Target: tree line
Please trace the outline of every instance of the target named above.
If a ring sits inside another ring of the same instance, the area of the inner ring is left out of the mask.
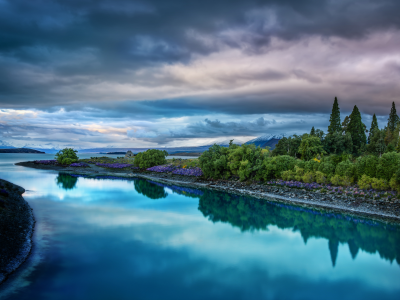
[[[341,122],[340,111],[337,98],[335,97],[332,110],[330,117],[330,123],[326,135],[322,130],[312,127],[310,134],[296,135],[282,138],[278,143],[272,152],[272,156],[287,155],[307,160],[329,154],[340,155],[350,155],[359,156],[365,154],[371,154],[381,157],[383,153],[392,152],[400,152],[399,137],[400,125],[399,118],[396,112],[395,104],[393,101],[387,124],[382,130],[378,126],[377,119],[375,113],[373,116],[370,129],[362,122],[361,114],[357,106],[355,105],[351,114]]]

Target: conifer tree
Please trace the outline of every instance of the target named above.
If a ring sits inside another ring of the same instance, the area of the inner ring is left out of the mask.
[[[371,138],[372,135],[375,129],[378,129],[378,124],[377,119],[375,114],[374,113],[373,118],[371,124],[371,125],[368,137],[368,144],[370,144]]]
[[[314,126],[313,126],[310,133],[311,136],[315,136],[315,130]]]
[[[361,119],[361,115],[357,107],[358,106],[354,106],[353,110],[350,116],[350,121],[347,127],[346,133],[350,133],[351,135],[352,140],[353,144],[353,151],[351,151],[355,154],[358,154],[364,147],[366,143],[365,125],[363,124]]]
[[[396,109],[395,104],[393,101],[389,117],[387,126],[388,128],[391,131],[392,135],[396,127],[398,122],[399,122],[399,118],[396,112]]]
[[[341,126],[340,113],[337,97],[335,97],[334,103],[333,105],[332,112],[330,116],[330,124],[328,128],[328,134],[332,134],[335,132],[339,132],[342,130]]]

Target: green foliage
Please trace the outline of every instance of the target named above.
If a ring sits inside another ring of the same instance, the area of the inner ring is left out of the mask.
[[[350,116],[350,121],[347,127],[346,134],[348,131],[351,135],[353,147],[352,152],[354,154],[360,154],[362,150],[364,145],[366,145],[366,141],[365,126],[362,122],[361,117],[361,115],[357,107],[358,106],[354,106],[353,110]]]
[[[382,179],[389,181],[399,168],[400,166],[400,154],[399,154],[395,152],[389,152],[391,153],[387,153],[383,154],[379,161],[377,168],[376,175],[377,178]]]
[[[315,180],[315,176],[313,172],[306,172],[302,177],[303,182],[307,183],[311,183],[315,181],[314,178]]]
[[[299,152],[304,160],[309,160],[316,157],[320,154],[324,154],[326,153],[324,149],[323,148],[320,138],[313,136],[311,136],[304,134],[301,143],[299,147]]]
[[[386,149],[386,145],[384,140],[385,138],[385,130],[381,130],[377,128],[375,128],[372,134],[370,139],[370,143],[367,148],[370,153],[373,153],[380,156],[384,153]]]
[[[315,130],[314,126],[313,126],[310,132],[310,136],[315,136]]]
[[[341,179],[339,175],[335,175],[331,177],[331,183],[336,186],[339,185],[340,185],[341,181]]]
[[[304,171],[307,172],[314,172],[318,170],[320,165],[321,164],[317,161],[311,159],[311,160],[305,162],[304,167]]]
[[[343,161],[337,165],[336,169],[335,174],[340,176],[341,177],[347,177],[351,182],[355,180],[356,176],[356,170],[355,165],[348,160],[344,161]]]
[[[303,178],[304,173],[304,169],[297,166],[295,166],[295,180],[297,181],[301,181]]]
[[[155,166],[166,164],[166,156],[169,154],[164,150],[150,149],[143,152],[138,153],[135,157],[134,161],[134,165],[143,169],[146,169]]]
[[[228,148],[215,144],[212,146],[199,157],[199,164],[202,171],[204,175],[208,178],[213,178],[217,179],[224,178],[228,178],[232,175],[230,169],[228,166],[228,160],[227,158],[230,147],[231,148],[239,147],[236,145],[232,145]]]
[[[323,173],[327,175],[333,175],[335,171],[335,166],[332,162],[328,161],[324,161],[320,163],[318,167],[318,171]]]
[[[264,160],[264,169],[261,171],[265,174],[262,177],[266,180],[268,180],[274,178],[281,178],[282,176],[282,172],[291,170],[295,167],[296,159],[293,157],[286,155],[282,155],[284,156],[271,157]]]
[[[389,115],[387,127],[390,132],[392,133],[394,132],[397,125],[398,125],[399,119],[399,118],[396,111],[395,103],[393,101],[392,104],[391,110]]]
[[[291,170],[287,170],[289,171],[283,171],[281,174],[281,178],[286,181],[295,180],[296,172]]]
[[[340,111],[339,109],[337,97],[335,97],[334,103],[333,105],[332,112],[330,116],[330,124],[328,128],[328,135],[332,135],[335,133],[341,133],[342,129],[340,117]]]
[[[322,172],[318,171],[315,174],[315,179],[317,183],[322,184],[326,184],[328,181],[328,176]]]
[[[370,144],[371,140],[371,138],[375,130],[375,129],[379,129],[377,119],[375,114],[374,113],[373,118],[371,124],[371,125],[368,138],[368,144]]]
[[[64,149],[59,151],[55,156],[55,157],[58,162],[59,163],[63,165],[68,165],[77,162],[79,158],[78,157],[76,154],[78,151],[71,148],[64,148]]]
[[[231,146],[228,156],[228,166],[233,175],[238,175],[241,181],[243,181],[249,178],[256,173],[256,171],[262,168],[263,159],[268,154],[268,150],[257,147],[253,144],[248,145],[244,144],[241,146],[235,147]]]
[[[373,189],[382,190],[386,190],[389,186],[388,182],[384,179],[382,179],[372,178],[372,180],[371,185]]]
[[[299,151],[298,151],[301,141],[301,137],[297,135],[293,135],[293,136],[288,138],[284,137],[280,140],[279,141],[275,148],[272,152],[272,156],[285,155],[293,156],[294,157],[298,157],[299,153]]]
[[[69,190],[74,189],[78,180],[79,179],[68,174],[60,173],[59,173],[56,179],[56,184],[65,190]]]
[[[347,186],[351,185],[352,181],[350,177],[346,176],[343,176],[335,175],[331,177],[331,182],[333,185],[340,186]]]
[[[373,183],[373,178],[370,177],[364,174],[364,176],[363,174],[359,180],[358,179],[358,184],[361,189],[370,189],[371,187],[372,181]]]
[[[376,175],[376,169],[379,161],[378,157],[377,157],[373,155],[368,155],[364,156],[358,157],[355,163],[356,167],[357,176],[360,177],[363,175],[366,175],[370,177],[375,177]]]

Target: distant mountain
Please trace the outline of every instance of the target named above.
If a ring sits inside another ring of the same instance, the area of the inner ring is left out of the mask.
[[[268,134],[261,136],[247,142],[244,144],[253,144],[262,148],[264,148],[268,146],[272,150],[274,149],[276,145],[279,141],[281,139],[286,135],[282,134],[277,134],[273,135],[271,134]]]
[[[0,149],[12,149],[17,148],[15,147],[9,143],[5,141],[0,140]]]

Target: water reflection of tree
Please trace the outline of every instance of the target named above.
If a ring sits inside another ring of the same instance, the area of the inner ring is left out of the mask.
[[[65,190],[69,190],[75,188],[78,178],[76,177],[74,177],[68,174],[59,173],[56,179],[56,184]]]
[[[135,190],[140,194],[144,194],[142,195],[146,196],[151,199],[159,199],[166,198],[168,194],[165,192],[164,187],[155,184],[148,181],[144,179],[136,179],[134,180],[134,184]]]
[[[374,253],[378,252],[381,258],[391,261],[396,260],[400,266],[400,227],[358,218],[352,218],[341,215],[307,209],[245,197],[206,191],[199,201],[199,210],[213,222],[226,222],[245,231],[266,230],[269,225],[274,225],[282,229],[290,228],[300,233],[305,244],[310,237],[327,239],[333,267],[335,266],[338,253],[339,244],[348,244],[349,250],[353,259],[355,259],[360,248],[369,253]]]

